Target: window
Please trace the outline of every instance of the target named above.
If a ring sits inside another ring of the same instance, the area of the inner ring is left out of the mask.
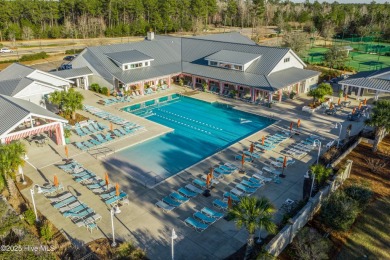
[[[286,63],[290,61],[290,58],[289,57],[284,59],[284,63]]]
[[[135,68],[135,64],[131,64],[130,67],[131,69]]]
[[[213,66],[217,66],[218,64],[218,62],[212,61],[210,61],[210,65]]]
[[[149,62],[145,62],[145,66],[149,66]]]
[[[234,69],[237,70],[242,70],[242,66],[236,65],[234,65]]]
[[[126,64],[124,67],[124,70],[128,70],[129,68],[128,64],[127,66]]]

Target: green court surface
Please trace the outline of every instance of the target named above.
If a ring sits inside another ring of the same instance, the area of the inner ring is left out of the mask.
[[[390,56],[377,55],[377,52],[366,53],[353,51],[349,53],[349,61],[344,65],[353,67],[357,71],[361,71],[376,70],[388,67],[390,67]],[[308,51],[308,56],[303,59],[306,63],[314,64],[323,62],[324,58],[324,54],[327,52],[328,48],[322,47],[313,47]],[[383,50],[389,48],[390,48],[390,45],[385,43],[381,43],[374,45],[370,45],[370,48],[379,49]],[[350,45],[344,45],[349,46],[356,48],[359,44],[361,49],[367,47],[361,47],[365,45],[369,45],[365,43],[363,44],[354,43]]]

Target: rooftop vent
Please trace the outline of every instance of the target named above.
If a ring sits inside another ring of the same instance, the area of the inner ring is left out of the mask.
[[[152,31],[148,32],[147,33],[147,40],[151,41],[154,40],[154,32]]]

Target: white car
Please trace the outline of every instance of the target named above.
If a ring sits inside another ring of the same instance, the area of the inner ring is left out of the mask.
[[[8,48],[1,48],[0,51],[0,53],[10,53],[14,51]]]

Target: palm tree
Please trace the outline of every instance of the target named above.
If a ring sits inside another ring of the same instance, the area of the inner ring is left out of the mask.
[[[390,130],[390,100],[380,100],[375,103],[375,105],[372,110],[371,117],[365,121],[365,125],[371,126],[375,128],[375,139],[373,147],[373,152],[376,152],[378,150],[378,146],[382,138],[385,136],[386,132]]]
[[[81,109],[83,108],[83,104],[82,103],[84,99],[84,97],[81,93],[76,91],[72,88],[67,91],[56,91],[50,94],[49,101],[54,104],[58,105],[61,110],[64,110],[65,115],[71,115],[73,120],[74,119],[76,118],[76,113],[75,113],[77,109]]]
[[[320,164],[315,164],[310,167],[310,170],[312,174],[312,177],[314,174],[315,179],[319,186],[322,186],[326,180],[330,175],[333,171],[332,168],[326,168],[324,165]]]
[[[10,195],[12,197],[16,196],[14,187],[15,173],[19,166],[23,166],[24,162],[23,157],[26,152],[26,148],[25,145],[18,141],[9,144],[3,145],[5,144],[0,144],[0,172],[2,179],[6,180],[8,189],[9,189]]]
[[[249,234],[246,250],[245,259],[247,259],[252,251],[254,243],[254,234],[256,229],[260,227],[264,227],[267,231],[272,232],[276,230],[276,225],[272,221],[272,215],[274,211],[273,207],[267,198],[263,197],[259,199],[254,197],[243,197],[238,204],[237,204],[230,209],[229,213],[235,221],[238,228],[245,227]]]

